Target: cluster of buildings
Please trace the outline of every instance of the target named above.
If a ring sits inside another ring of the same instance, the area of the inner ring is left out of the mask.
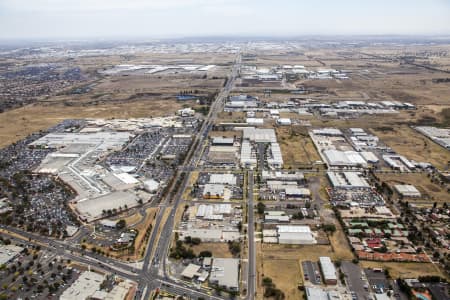
[[[192,238],[198,238],[205,242],[225,242],[239,240],[241,237],[239,229],[239,224],[242,220],[242,208],[239,206],[226,203],[211,203],[209,204],[198,204],[190,206],[183,215],[183,219],[178,229],[180,239],[183,239],[188,236]]]
[[[283,160],[280,147],[277,141],[276,133],[274,129],[262,129],[249,127],[242,129],[243,133],[241,149],[240,163],[242,167],[252,169],[256,167],[259,159],[262,166],[266,166],[271,169],[278,169],[283,167]]]
[[[445,148],[449,150],[450,150],[450,129],[448,128],[439,128],[428,126],[416,126],[418,127],[414,127],[414,129],[431,139],[433,141]]]
[[[192,191],[196,198],[200,199],[209,200],[221,200],[242,199],[243,195],[243,189],[242,191],[243,181],[243,175],[240,173],[219,173],[201,172],[195,185],[194,186]]]
[[[241,69],[241,86],[248,86],[262,84],[265,86],[272,85],[279,85],[284,78],[293,81],[300,79],[349,79],[348,75],[342,71],[331,69],[326,69],[308,70],[302,65],[287,65],[272,67],[263,67],[252,65],[244,65]]]
[[[171,73],[178,72],[184,72],[188,73],[197,72],[205,72],[210,70],[217,66],[213,65],[204,65],[192,64],[170,65],[154,65],[144,64],[140,65],[128,64],[120,64],[122,65],[117,65],[109,69],[100,71],[99,72],[106,75],[141,74]]]
[[[322,128],[318,129],[312,129],[309,133],[323,161],[327,164],[329,169],[337,170],[361,170],[371,168],[388,168],[391,170],[398,170],[402,172],[408,172],[413,171],[419,168],[428,168],[429,164],[422,162],[415,162],[410,160],[403,156],[396,153],[390,148],[380,143],[379,138],[361,128],[351,128],[344,132],[336,128]]]
[[[188,150],[192,137],[191,133],[195,130],[195,125],[184,127],[186,119],[170,118],[161,119],[99,120],[87,120],[83,126],[69,127],[63,132],[52,132],[32,142],[29,146],[35,149],[49,149],[53,152],[48,154],[34,171],[40,174],[48,174],[55,175],[73,189],[77,194],[70,204],[81,220],[89,222],[125,209],[131,208],[145,202],[158,193],[169,180],[174,172],[158,160],[175,160]]]
[[[0,79],[3,83],[0,87],[0,96],[3,100],[0,104],[0,111],[4,111],[29,104],[34,102],[40,97],[50,96],[62,90],[81,83],[87,80],[88,76],[82,72],[80,67],[71,65],[44,63],[39,64],[34,64],[16,65],[15,68],[2,68],[0,71]]]
[[[207,280],[212,285],[223,289],[227,291],[235,292],[239,291],[240,260],[235,258],[223,258],[203,257],[201,264],[190,263],[181,273],[182,278],[193,281],[202,283]]]
[[[305,225],[276,225],[275,229],[263,229],[263,242],[266,243],[291,244],[302,245],[307,245],[316,244],[317,242],[314,234],[311,230],[309,226]]]
[[[98,300],[124,300],[133,297],[132,292],[136,284],[128,280],[115,280],[113,286],[108,290],[104,288],[104,284],[108,279],[106,275],[94,272],[86,271],[81,273],[77,280],[62,293],[59,299],[68,300],[78,299],[83,300],[93,299]]]
[[[209,147],[206,151],[206,155],[205,160],[208,165],[215,167],[220,166],[231,167],[236,165],[239,159],[240,141],[232,137],[227,138],[223,137],[215,137],[211,139]]]
[[[260,188],[259,197],[263,200],[278,200],[295,201],[303,204],[311,199],[311,192],[308,187],[303,173],[296,171],[291,172],[279,170],[262,170],[260,177]]]

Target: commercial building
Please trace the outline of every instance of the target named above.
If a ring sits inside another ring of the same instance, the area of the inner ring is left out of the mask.
[[[241,155],[240,159],[241,165],[242,167],[247,168],[253,169],[257,164],[256,154],[253,150],[252,146],[248,140],[244,140],[241,145]]]
[[[395,185],[394,187],[395,189],[401,196],[406,197],[421,197],[421,193],[420,192],[415,186],[405,184],[407,185]]]
[[[207,229],[199,228],[189,228],[185,230],[180,230],[180,239],[185,239],[183,238],[189,236],[193,238],[200,238],[204,242],[225,242],[239,240],[240,238],[240,233],[238,229],[230,226],[226,228],[205,228]]]
[[[181,276],[183,277],[191,280],[192,279],[195,277],[197,277],[201,276],[201,272],[199,272],[201,268],[201,266],[194,264],[191,263],[182,271]]]
[[[295,225],[277,225],[278,243],[281,244],[315,244],[316,241],[311,231],[309,226]]]
[[[262,118],[247,118],[246,121],[247,124],[255,126],[262,126],[264,123],[264,119]]]
[[[415,129],[435,142],[445,148],[449,150],[450,150],[450,128],[439,128],[427,126],[417,126],[419,127],[415,127]]]
[[[270,151],[271,155],[267,160],[269,167],[276,168],[282,168],[283,164],[283,161],[280,147],[278,143],[271,143],[270,146]]]
[[[203,198],[208,199],[222,199],[224,196],[224,192],[225,186],[222,184],[205,184],[203,192]]]
[[[329,285],[333,285],[337,284],[337,280],[336,269],[330,258],[331,257],[319,257],[319,263],[322,271],[324,283]]]
[[[183,108],[185,109],[181,109],[177,111],[177,114],[180,116],[185,117],[194,116],[195,114],[195,110],[194,110],[190,108]]]
[[[210,205],[202,204],[198,206],[196,214],[196,218],[201,218],[205,220],[211,220],[218,219],[222,220],[224,215],[231,215],[232,211],[232,209],[231,204],[212,204]]]
[[[11,245],[1,245],[0,248],[0,265],[4,265],[10,262],[16,258],[24,249],[24,248],[15,245],[9,244]]]
[[[264,221],[267,223],[289,223],[290,221],[290,217],[283,211],[266,211],[264,214]]]
[[[229,258],[214,258],[211,269],[209,281],[210,283],[218,286],[227,290],[234,291],[239,291],[239,259]]]
[[[332,149],[323,150],[323,154],[325,157],[329,166],[332,167],[367,167],[367,163],[365,159],[361,155],[359,152],[353,151],[343,151]]]
[[[292,124],[292,123],[291,119],[287,118],[278,118],[276,122],[279,125],[284,126],[288,126]]]
[[[327,174],[333,188],[354,189],[366,189],[370,188],[370,185],[362,173],[358,172],[336,172],[328,171]]]
[[[407,172],[415,169],[415,164],[414,164],[406,158],[404,156],[398,155],[383,155],[382,157],[387,164],[393,169],[402,171],[403,172]]]
[[[254,128],[248,127],[250,128],[243,128],[243,139],[246,140],[257,143],[276,143],[277,139],[276,134],[274,129],[260,129]]]
[[[296,172],[278,171],[273,171],[263,170],[261,176],[262,181],[266,181],[268,180],[275,179],[279,181],[294,181],[298,183],[303,183],[305,182],[305,178],[303,173],[301,172]]]
[[[212,145],[215,146],[233,146],[234,144],[234,139],[232,138],[214,137],[212,140]]]
[[[232,185],[236,185],[236,176],[233,174],[220,174],[214,173],[210,175],[209,183],[212,184],[219,184]]]
[[[100,287],[105,278],[105,276],[99,273],[84,271],[78,278],[68,289],[64,291],[60,297],[60,300],[71,300],[78,299],[83,300],[88,299],[98,290],[100,290]]]

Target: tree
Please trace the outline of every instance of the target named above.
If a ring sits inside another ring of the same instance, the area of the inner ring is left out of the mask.
[[[120,229],[118,230],[125,228],[126,226],[126,221],[124,219],[120,219],[116,224],[117,229]]]
[[[205,251],[201,251],[198,256],[201,257],[212,257],[212,252],[208,250],[203,250]]]
[[[327,224],[323,225],[323,230],[326,232],[333,234],[336,230],[336,226],[333,224]]]
[[[257,207],[257,211],[259,215],[260,213],[260,215],[264,214],[265,208],[266,207],[264,203],[260,202],[258,202]]]

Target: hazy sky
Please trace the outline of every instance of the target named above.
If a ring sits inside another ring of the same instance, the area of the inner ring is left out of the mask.
[[[268,0],[43,0],[0,0],[0,39],[47,38],[62,38],[167,37],[175,37],[221,35],[237,35],[292,36],[316,34],[324,35],[341,34],[445,34],[450,35],[450,0]]]

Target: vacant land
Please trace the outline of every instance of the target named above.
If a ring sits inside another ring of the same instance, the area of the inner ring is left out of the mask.
[[[383,262],[361,261],[360,263],[362,267],[367,268],[383,268],[389,270],[389,273],[392,278],[416,278],[420,276],[435,275],[442,276],[442,274],[437,266],[432,263],[411,263]]]
[[[123,118],[154,117],[158,116],[171,115],[183,107],[186,102],[180,103],[175,100],[153,101],[154,100],[125,103],[107,104],[92,106],[38,105],[40,104],[31,105],[5,112],[0,115],[0,147],[4,147],[25,137],[30,134],[40,130],[44,130],[66,119],[95,118]]]
[[[222,258],[232,258],[233,256],[229,250],[228,244],[226,243],[203,243],[203,242],[198,245],[191,246],[193,250],[196,255],[203,251],[211,251],[213,257]]]
[[[432,206],[434,202],[442,203],[449,201],[450,197],[449,193],[447,191],[446,187],[432,181],[426,174],[420,173],[414,173],[410,174],[403,174],[400,176],[397,174],[379,174],[377,175],[381,181],[386,182],[394,190],[394,185],[401,184],[409,184],[413,185],[420,191],[422,196],[419,198],[412,198],[404,199],[409,201],[410,203],[414,203],[419,205]]]
[[[263,277],[270,277],[275,285],[285,294],[286,299],[301,299],[301,292],[298,288],[298,285],[302,283],[302,277],[300,272],[300,268],[299,261],[291,259],[278,259],[274,260],[265,260],[262,267]],[[262,294],[264,292],[260,289]]]
[[[316,161],[320,160],[320,157],[316,150],[313,143],[304,127],[280,127],[276,129],[282,153],[285,168],[294,168],[312,164]]]
[[[373,133],[377,135],[384,143],[393,149],[398,153],[403,155],[410,159],[420,162],[429,162],[440,169],[446,168],[450,159],[450,151],[449,151],[438,145],[406,125],[402,126],[372,128]]]
[[[344,232],[343,231],[340,225],[336,221],[335,225],[337,230],[331,235],[329,235],[329,239],[336,258],[343,260],[352,260],[354,257],[353,253],[351,250]]]

